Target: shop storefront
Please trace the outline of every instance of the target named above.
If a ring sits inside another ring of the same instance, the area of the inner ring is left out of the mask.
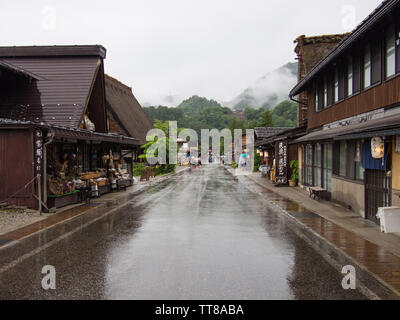
[[[106,134],[91,134],[85,140],[83,136],[76,140],[70,138],[71,134],[75,134],[79,131],[63,130],[57,129],[51,143],[46,146],[46,181],[47,189],[44,191],[47,196],[47,208],[55,207],[57,208],[84,200],[87,196],[92,197],[97,197],[110,192],[123,189],[132,185],[132,156],[135,149],[135,139],[123,137],[124,141],[119,141],[122,137]],[[80,132],[81,136],[88,133]]]
[[[398,155],[395,146],[397,137],[391,134],[400,131],[397,129],[393,129],[388,131],[358,133],[335,138],[335,144],[339,154],[339,166],[335,173],[339,179],[346,179],[347,183],[352,183],[351,188],[347,194],[358,201],[357,205],[365,218],[378,223],[376,215],[379,207],[391,207],[396,201],[395,193],[392,186],[397,187],[397,177],[399,173],[397,165]],[[337,190],[342,186],[338,183]]]
[[[255,145],[264,156],[263,159],[264,164],[269,168],[267,178],[279,185],[287,185],[292,175],[292,171],[290,167],[291,162],[294,161],[299,160],[299,155],[298,151],[299,145],[294,141],[305,134],[305,127],[282,130],[274,135],[262,140]]]
[[[133,184],[132,175],[133,156],[139,147],[137,139],[111,134],[90,132],[82,130],[51,126],[9,120],[2,124],[0,134],[4,155],[3,159],[6,166],[0,168],[3,177],[4,193],[3,198],[10,204],[16,204],[46,211],[52,208],[58,208],[77,203],[91,197],[97,197],[110,192],[124,190]],[[15,171],[13,175],[7,168],[11,168],[15,163]],[[26,148],[20,149],[23,144]]]

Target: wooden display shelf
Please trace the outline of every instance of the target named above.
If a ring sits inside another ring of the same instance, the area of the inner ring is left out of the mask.
[[[99,193],[100,196],[111,192],[111,185],[109,184],[105,184],[107,185],[101,186],[98,187]]]
[[[47,204],[48,208],[60,208],[69,205],[78,203],[79,199],[79,191],[74,192],[62,195],[52,195],[48,196]]]

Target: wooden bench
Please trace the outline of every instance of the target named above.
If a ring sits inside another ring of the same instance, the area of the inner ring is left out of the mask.
[[[317,200],[325,199],[329,198],[329,194],[327,190],[320,187],[310,187],[309,190],[310,194],[310,198],[312,198],[315,200],[319,199]]]

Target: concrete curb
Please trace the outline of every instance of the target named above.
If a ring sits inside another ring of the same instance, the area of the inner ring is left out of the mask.
[[[115,198],[106,201],[106,202],[85,211],[76,216],[62,221],[38,231],[0,247],[0,274],[6,271],[32,255],[36,254],[59,241],[79,231],[96,222],[106,218],[108,216],[127,207],[134,201],[134,197],[144,192],[156,183],[162,183],[169,177],[182,174],[185,170],[180,171],[168,174],[155,181],[151,181],[140,189],[132,192],[122,194]],[[123,204],[118,205],[119,202]]]
[[[272,201],[262,198],[261,200],[269,205],[279,216],[283,218],[292,231],[293,231],[313,248],[330,264],[339,272],[341,272],[344,266],[350,265],[355,266],[357,278],[357,287],[364,295],[370,299],[375,300],[383,299],[386,300],[400,300],[400,293],[395,289],[381,279],[380,277],[366,269],[362,264],[355,260],[342,250],[298,220]],[[249,180],[266,189],[271,191],[271,189],[244,175]],[[261,196],[263,195],[249,188],[248,189],[252,192]],[[227,167],[225,169],[237,179],[237,178]]]

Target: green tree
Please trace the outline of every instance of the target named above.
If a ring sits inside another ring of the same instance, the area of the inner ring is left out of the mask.
[[[151,146],[156,143],[160,143],[165,144],[166,148],[166,156],[167,164],[159,164],[155,166],[155,174],[158,175],[169,173],[175,171],[176,165],[174,164],[169,164],[169,151],[170,143],[176,143],[176,141],[170,141],[169,136],[170,132],[169,131],[169,121],[165,121],[155,120],[154,127],[163,131],[165,135],[165,138],[154,137],[152,141],[149,142],[142,146],[143,150],[143,154],[138,157],[146,161],[147,161],[147,152]],[[156,150],[154,156],[158,157],[158,150]],[[179,134],[182,129],[178,129],[177,134]]]
[[[262,164],[262,157],[257,152],[257,150],[254,150],[254,172],[256,172],[260,169],[259,168]]]
[[[259,127],[273,127],[274,125],[271,111],[267,110],[262,114],[260,122],[258,123],[259,125]]]
[[[297,123],[297,104],[291,101],[286,100],[282,102],[275,107],[272,112],[272,117],[274,125],[278,127],[296,127]]]

